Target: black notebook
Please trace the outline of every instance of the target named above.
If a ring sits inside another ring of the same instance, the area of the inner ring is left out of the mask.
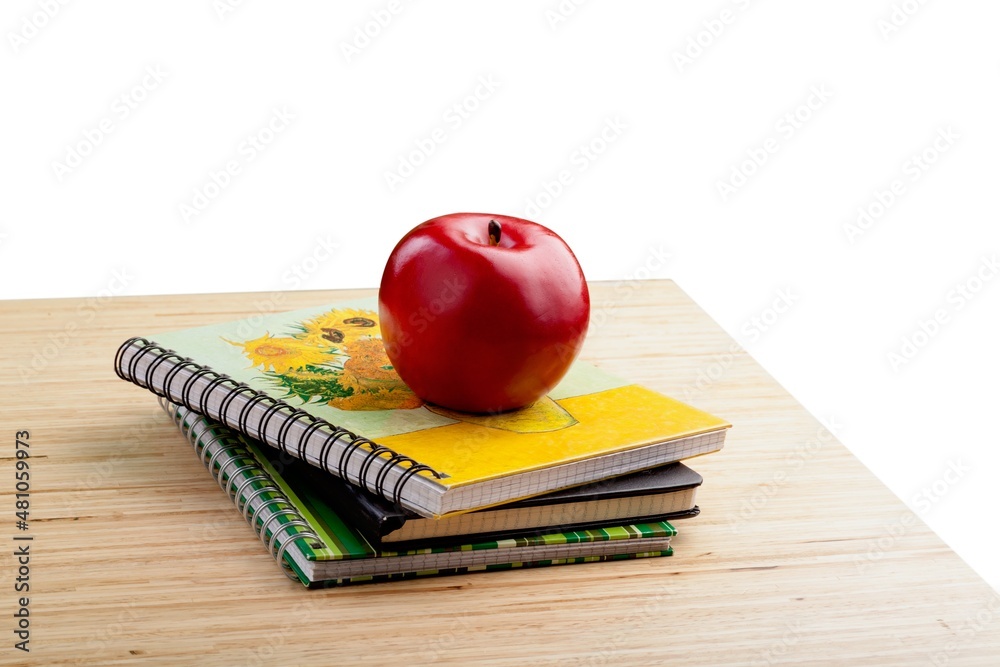
[[[700,474],[680,462],[664,466],[440,520],[427,519],[352,485],[341,482],[311,468],[307,471],[342,515],[372,543],[395,549],[474,540],[494,540],[507,536],[593,529],[625,523],[669,521],[697,516],[700,510],[695,503],[696,492],[703,480]]]

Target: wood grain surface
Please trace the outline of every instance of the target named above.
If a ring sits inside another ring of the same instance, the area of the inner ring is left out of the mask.
[[[725,417],[734,424],[724,450],[689,463],[706,478],[698,497],[702,516],[679,523],[674,557],[466,575],[309,591],[286,578],[147,392],[117,378],[111,366],[116,349],[125,338],[363,296],[371,290],[0,302],[2,447],[0,457],[0,538],[8,555],[30,535],[30,593],[15,593],[19,564],[10,554],[0,560],[0,664],[345,665],[473,664],[538,665],[1000,664],[1000,598],[671,281],[652,282],[592,285],[593,323],[583,354],[586,360]],[[15,528],[15,433],[30,431],[30,518],[27,532]],[[30,654],[15,649],[18,599],[29,597]]]

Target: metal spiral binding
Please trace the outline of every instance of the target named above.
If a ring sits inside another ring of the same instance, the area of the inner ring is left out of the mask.
[[[372,448],[363,461],[359,471],[359,484],[373,492],[375,490],[367,485],[367,477],[371,464],[376,460],[380,459],[382,454],[389,454],[389,461],[399,457],[399,455],[385,447],[372,443]],[[386,467],[383,464],[383,469]]]
[[[296,448],[296,457],[300,460],[306,461],[305,450],[305,445],[314,432],[318,431],[323,426],[323,422],[319,420],[313,420],[300,436]]]
[[[181,406],[160,397],[159,402],[169,414],[178,428],[192,445],[197,455],[224,491],[233,499],[237,508],[287,576],[294,581],[300,580],[285,557],[288,546],[299,540],[306,540],[310,548],[323,548],[322,541],[305,519],[285,497],[267,472],[256,463],[243,463],[230,472],[226,472],[227,467],[235,463],[256,460],[237,437],[220,433],[205,421],[202,430],[185,421]],[[275,495],[266,499],[250,512],[253,500],[268,493]],[[248,475],[235,487],[237,476]],[[260,484],[259,488],[249,491],[255,483]],[[284,521],[279,521],[279,517],[289,517]],[[208,455],[214,444],[214,452]]]
[[[272,418],[286,407],[292,409],[282,402],[272,398],[272,404],[268,406],[257,427],[256,439],[262,442],[266,442],[266,438],[267,428]],[[278,448],[286,453],[288,452],[284,447],[282,442],[278,440]]]
[[[243,492],[250,486],[251,486],[256,482],[272,482],[269,476],[265,474],[255,474],[244,479],[236,490],[234,497],[234,500],[237,508],[242,514],[249,501],[245,501],[243,506],[240,505],[240,500],[243,496]]]
[[[358,485],[399,504],[407,481],[424,470],[437,479],[447,477],[431,467],[292,406],[178,354],[144,338],[128,339],[118,350],[115,359],[115,370],[119,377],[148,389],[172,402],[174,396],[190,410],[232,425],[246,436],[274,444],[282,451],[303,460],[307,443],[315,434],[326,434],[318,454],[318,467],[349,481],[348,470],[357,453],[364,452],[357,481]],[[241,395],[250,395],[233,423],[229,413],[235,398]],[[308,424],[293,447],[289,436],[293,423],[301,420]],[[181,370],[186,368],[194,370],[177,392],[172,388]],[[391,468],[404,468],[389,494],[386,486]],[[137,373],[140,361],[149,354],[157,357],[140,377]],[[278,414],[280,425],[276,438],[267,439],[268,426]],[[338,440],[350,440],[341,452],[335,465],[330,460]],[[171,366],[159,386],[153,383],[158,368],[165,363]],[[251,424],[251,416],[258,405],[267,407],[256,424]],[[209,381],[196,400],[193,393],[201,378]],[[221,394],[221,401],[217,410],[209,410],[209,399]],[[368,482],[368,475],[376,461],[380,461],[373,485]],[[127,365],[123,362],[127,349],[140,346]]]
[[[218,478],[220,489],[226,492],[229,497],[233,499],[232,490],[232,484],[238,474],[251,470],[255,470],[259,467],[254,463],[241,465],[227,474],[225,487],[223,487],[222,479],[224,470],[224,467],[235,461],[239,460],[239,457],[233,457],[222,464]]]
[[[292,424],[299,420],[304,418],[309,424],[306,429],[311,429],[318,423],[317,419],[301,409],[297,409],[290,413],[282,424],[277,435],[277,440],[283,444],[283,448],[285,452],[290,454],[288,444],[288,435]],[[300,438],[298,450],[298,458],[305,461],[302,438]]]

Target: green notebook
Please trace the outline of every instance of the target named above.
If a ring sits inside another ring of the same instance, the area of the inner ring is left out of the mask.
[[[544,535],[533,535],[467,544],[416,548],[405,551],[376,551],[357,530],[348,525],[316,489],[315,475],[307,475],[301,462],[246,437],[233,430],[174,403],[160,402],[194,447],[196,453],[228,495],[289,577],[307,586],[314,587],[471,572],[672,555],[670,540],[677,533],[670,523],[658,522]]]

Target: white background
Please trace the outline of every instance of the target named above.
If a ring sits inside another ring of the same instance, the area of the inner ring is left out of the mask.
[[[996,426],[1000,286],[988,264],[1000,249],[996,200],[1000,59],[996,2],[722,0],[710,3],[613,2],[365,2],[337,8],[330,3],[199,2],[146,3],[7,0],[0,15],[0,298],[374,287],[394,242],[416,223],[447,212],[470,210],[529,216],[559,232],[575,250],[589,279],[673,278],[816,416],[842,425],[836,435],[998,590],[1000,561],[995,555],[1000,459]],[[385,173],[400,170],[400,161],[421,163],[390,187]],[[861,206],[880,214],[851,232]],[[240,172],[220,177],[230,160]],[[593,144],[592,160],[578,150]]]

